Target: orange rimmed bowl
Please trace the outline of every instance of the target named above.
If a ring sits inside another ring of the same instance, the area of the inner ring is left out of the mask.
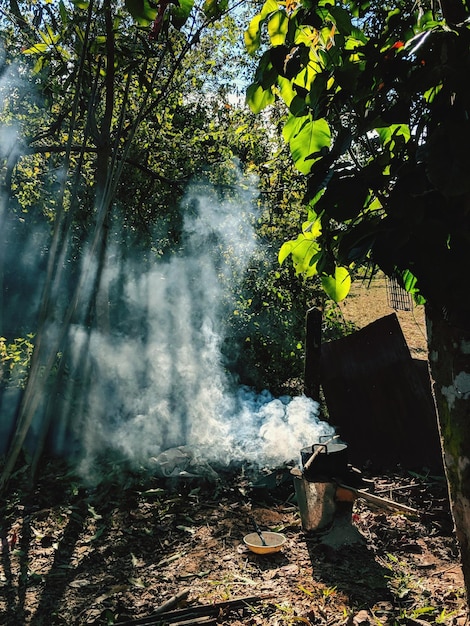
[[[244,538],[244,544],[253,552],[259,554],[267,554],[280,551],[287,540],[286,536],[280,533],[264,531],[261,534],[266,544],[264,546],[261,539],[257,532],[248,534]]]

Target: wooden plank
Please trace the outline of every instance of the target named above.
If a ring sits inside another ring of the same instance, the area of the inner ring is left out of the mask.
[[[351,493],[356,498],[361,498],[377,506],[378,507],[410,514],[414,516],[419,516],[420,512],[415,508],[408,506],[369,492],[363,489],[358,489],[338,482],[339,487]]]
[[[442,464],[435,408],[429,385],[423,384],[422,372],[418,373],[403,335],[397,316],[393,313],[344,338],[322,344],[321,359],[321,382],[330,420],[347,444],[351,463],[362,466],[369,462],[375,469],[386,469],[400,464],[410,469],[426,466],[438,471],[442,468]]]

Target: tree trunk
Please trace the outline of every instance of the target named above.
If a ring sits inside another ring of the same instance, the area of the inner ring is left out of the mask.
[[[470,601],[470,329],[459,328],[446,322],[438,312],[427,307],[426,314],[428,337],[429,360],[438,417],[444,463],[447,478],[450,500],[456,535],[460,546],[462,564],[468,601]]]

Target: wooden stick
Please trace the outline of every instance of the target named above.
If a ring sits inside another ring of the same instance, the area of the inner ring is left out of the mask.
[[[186,600],[189,595],[189,589],[176,594],[155,610],[154,614],[160,614],[168,611],[178,605],[181,601]]]
[[[308,470],[308,469],[316,457],[320,454],[322,449],[325,448],[326,451],[327,449],[327,445],[337,438],[339,438],[339,435],[335,435],[332,437],[324,443],[317,444],[318,446],[317,448],[309,458],[306,462],[303,467],[304,471]]]
[[[156,608],[154,612],[151,616],[116,623],[120,626],[144,626],[151,626],[152,623],[157,623],[162,620],[159,616],[157,621],[155,622],[156,617],[166,613],[174,607],[178,605],[180,601],[186,600],[189,595],[189,590],[185,590],[173,596],[160,606]]]
[[[253,604],[272,597],[272,594],[263,594],[259,596],[253,596],[243,597],[231,600],[223,601],[211,604],[201,605],[197,605],[193,607],[188,607],[185,609],[181,609],[165,614],[165,617],[169,616],[173,616],[177,617],[182,616],[185,614],[198,615],[216,615],[223,610],[241,608],[247,604]]]
[[[215,626],[217,623],[217,619],[212,616],[186,617],[182,619],[178,618],[174,618],[178,621],[176,621],[170,618],[165,618],[161,616],[155,616],[149,621],[144,621],[145,626],[166,626],[171,624],[171,626]],[[127,622],[118,622],[119,626],[125,623],[133,626],[136,624],[142,624],[138,621],[131,621]]]
[[[201,625],[206,626],[212,626],[217,624],[217,619],[213,617],[209,616],[203,616],[199,617],[196,617],[185,619],[182,621],[170,621],[166,620],[162,623],[161,618],[156,622],[155,622],[147,626],[160,626],[164,623],[172,624],[170,625],[175,626],[197,626]]]
[[[398,503],[386,498],[381,497],[363,490],[352,487],[341,483],[336,483],[341,487],[353,493],[356,497],[361,498],[378,506],[398,511],[415,515],[419,515],[419,511],[416,509],[406,505]]]
[[[273,594],[262,594],[258,596],[253,596],[243,597],[231,600],[223,601],[211,604],[201,605],[168,611],[162,612],[158,609],[150,616],[116,623],[116,626],[154,626],[161,623],[182,624],[182,620],[190,620],[186,624],[198,624],[194,620],[198,618],[207,617],[218,615],[220,611],[233,609],[242,608],[246,605],[254,604],[273,597]],[[204,621],[198,623],[205,623]]]

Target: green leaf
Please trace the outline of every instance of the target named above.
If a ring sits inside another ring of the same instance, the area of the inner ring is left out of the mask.
[[[289,21],[284,11],[276,11],[268,21],[268,31],[272,45],[276,46],[284,44],[288,28]]]
[[[65,27],[69,22],[69,16],[63,0],[60,0],[59,7],[59,11],[62,23]]]
[[[211,18],[218,17],[222,15],[226,11],[228,7],[228,0],[205,0],[203,7],[203,11],[206,17],[210,19]]]
[[[247,51],[250,55],[253,55],[259,47],[261,34],[260,27],[262,19],[261,15],[259,14],[254,16],[244,34],[244,39],[245,47]]]
[[[48,62],[46,57],[40,55],[37,59],[32,71],[34,75],[38,74]]]
[[[125,5],[127,9],[136,22],[143,26],[148,25],[156,18],[157,10],[151,7],[149,0],[125,0]]]
[[[392,124],[392,125],[385,127],[375,129],[384,145],[392,142],[396,137],[401,136],[407,141],[411,138],[411,132],[409,126],[406,124]]]
[[[308,122],[308,116],[301,117],[297,117],[290,115],[287,120],[283,128],[282,134],[285,141],[289,143],[294,136],[299,133],[303,125]]]
[[[51,44],[43,43],[36,43],[31,47],[27,49],[22,51],[22,53],[27,55],[40,54],[45,52],[49,49],[50,45]]]
[[[329,12],[335,22],[338,29],[343,35],[347,35],[351,33],[353,29],[350,13],[346,9],[339,6],[329,6]]]
[[[414,300],[416,304],[421,305],[425,304],[426,300],[420,293],[417,284],[417,279],[410,270],[404,270],[401,274],[402,279],[404,288],[407,292],[413,295]]]
[[[308,174],[314,162],[323,156],[325,151],[331,145],[331,135],[329,126],[325,119],[312,120],[308,117],[298,117],[290,116],[287,121],[283,130],[283,134],[285,141],[289,143],[292,156],[297,169],[304,174]]]
[[[329,297],[336,302],[339,302],[347,296],[350,290],[351,282],[351,278],[348,270],[344,267],[336,267],[334,276],[323,276],[321,279],[323,288]]]
[[[264,4],[260,13],[262,20],[264,20],[271,14],[279,9],[278,2],[275,0],[266,0],[265,4]]]
[[[171,10],[172,19],[172,23],[175,28],[180,29],[186,22],[189,17],[194,5],[194,0],[178,0],[178,5],[172,5]],[[228,0],[222,0],[222,3],[226,2]]]
[[[292,252],[293,246],[293,241],[288,241],[283,244],[280,249],[278,255],[278,261],[281,265]]]
[[[277,82],[279,90],[279,93],[282,99],[288,107],[289,107],[296,94],[295,90],[293,88],[291,81],[279,75]]]
[[[265,90],[261,85],[254,83],[247,88],[246,97],[246,101],[253,113],[258,113],[270,104],[273,104],[275,100],[275,96],[270,88]]]
[[[321,235],[321,220],[315,215],[314,219],[304,222],[302,226],[302,231],[308,238],[315,239]]]
[[[290,113],[294,116],[304,116],[308,112],[306,104],[304,99],[297,95],[295,95],[291,101],[289,108]]]
[[[261,30],[261,26],[272,13],[278,11],[279,8],[276,0],[267,0],[263,6],[261,12],[253,17],[248,28],[244,33],[244,40],[247,51],[250,55],[254,54],[260,45]]]
[[[314,276],[317,272],[317,264],[320,254],[320,246],[309,236],[301,234],[296,239],[287,242],[282,245],[278,255],[279,264],[282,264],[289,255],[291,255],[293,264],[297,274],[301,274],[307,277]]]

